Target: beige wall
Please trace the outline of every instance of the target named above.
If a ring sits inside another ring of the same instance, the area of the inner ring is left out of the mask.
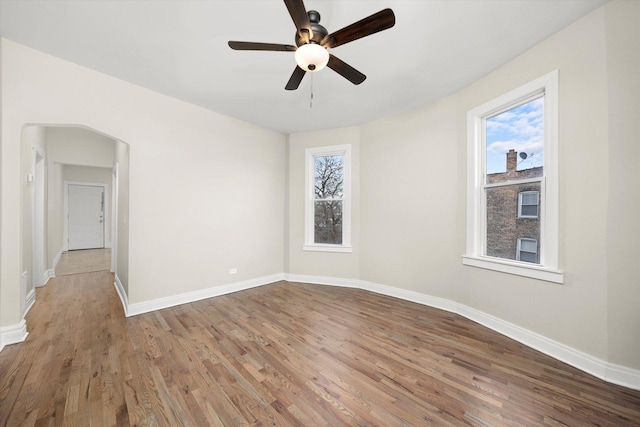
[[[93,130],[81,127],[63,126],[49,126],[47,129],[47,139],[48,157],[50,162],[55,162],[74,165],[110,168],[114,165],[114,142],[113,138],[102,135]]]
[[[460,261],[455,237],[457,230],[456,218],[458,173],[456,166],[458,151],[455,128],[456,122],[456,99],[449,97],[428,106],[362,126],[361,155],[361,246],[360,270],[362,280],[397,287],[438,297],[456,299],[456,270]]]
[[[607,254],[608,338],[610,362],[640,369],[640,278],[640,146],[637,127],[640,114],[640,2],[627,1],[614,3],[605,8],[605,15],[607,51],[609,126],[608,131],[609,151],[608,155],[609,167],[607,237],[606,248]]]
[[[130,147],[129,210],[128,296],[130,304],[282,273],[284,266],[284,230],[286,137],[133,85],[70,63],[3,39],[2,59],[3,109],[2,183],[1,274],[0,288],[2,293],[0,326],[20,323],[19,302],[19,286],[21,266],[20,245],[22,220],[20,214],[20,130],[25,123],[80,125],[128,143]],[[230,275],[229,268],[237,268],[238,274]]]
[[[285,136],[233,122],[206,117],[211,113],[203,111],[193,128],[185,127],[163,139],[157,134],[153,139],[127,140],[130,145],[129,302],[134,303],[280,273],[283,269],[284,235],[283,227],[285,180]],[[233,276],[228,273],[232,267],[239,271]]]
[[[3,47],[3,39],[0,37],[0,203],[4,201],[2,169],[3,165],[2,161],[4,150],[4,132],[2,131],[3,127],[3,81],[3,53],[2,55]],[[1,300],[10,296],[11,290],[3,288],[2,284],[3,276],[1,272],[2,271],[4,258],[3,255],[3,233],[2,229],[3,217],[3,211],[0,207],[0,325],[5,325],[9,323],[2,323],[6,320],[3,314],[3,310]],[[3,347],[2,338],[0,338],[0,347]]]
[[[63,165],[63,177],[65,181],[71,181],[93,183],[98,183],[108,185],[110,188],[111,184],[112,168],[106,168],[86,166],[70,165]]]

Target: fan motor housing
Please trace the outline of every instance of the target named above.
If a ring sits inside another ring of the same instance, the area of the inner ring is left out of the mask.
[[[323,26],[319,24],[321,17],[318,11],[313,10],[309,10],[307,13],[309,17],[310,25],[314,36],[310,38],[310,43],[315,43],[320,44],[321,41],[326,37],[328,33],[327,29]],[[304,39],[300,37],[299,33],[296,33],[295,38],[295,42],[298,47],[305,44]]]

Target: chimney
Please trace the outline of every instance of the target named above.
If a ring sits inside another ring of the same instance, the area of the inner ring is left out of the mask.
[[[507,174],[510,176],[515,176],[516,172],[517,164],[517,153],[514,149],[510,149],[506,156],[507,157],[506,164]]]

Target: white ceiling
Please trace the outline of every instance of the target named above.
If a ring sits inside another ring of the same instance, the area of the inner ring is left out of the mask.
[[[351,1],[305,0],[305,8],[318,10],[322,16],[321,24],[332,32],[387,7],[395,11],[396,24],[393,28],[333,49],[333,54],[367,75],[367,80],[357,87],[328,68],[314,74],[308,73],[297,91],[285,91],[284,87],[295,67],[294,54],[289,52],[232,51],[226,43],[231,40],[294,44],[295,29],[284,3],[279,0],[217,0],[183,1],[161,0],[58,1],[2,0],[0,4],[0,33],[3,37],[164,94],[270,129],[284,133],[355,125],[430,102],[457,91],[603,4],[607,0],[397,0]],[[309,103],[313,83],[313,107]]]

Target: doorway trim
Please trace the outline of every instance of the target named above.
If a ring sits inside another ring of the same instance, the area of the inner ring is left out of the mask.
[[[46,154],[36,145],[34,145],[32,159],[33,182],[32,207],[32,234],[31,277],[32,291],[34,295],[25,295],[25,301],[24,312],[26,313],[35,302],[35,287],[40,287],[44,285],[48,279],[48,269],[46,265],[45,236],[45,200],[46,190],[45,186],[46,164]]]
[[[117,162],[112,169],[112,186],[111,190],[112,206],[113,218],[117,219],[118,215],[119,180],[119,165]],[[116,219],[111,225],[112,229],[111,250],[111,272],[117,276],[117,259],[118,237],[118,222]]]
[[[68,253],[69,247],[68,220],[69,220],[68,208],[69,198],[68,196],[69,192],[69,185],[91,186],[104,188],[103,189],[105,195],[104,200],[104,217],[103,236],[104,248],[110,248],[111,244],[107,245],[107,229],[106,225],[110,219],[110,202],[109,197],[106,197],[107,193],[108,185],[103,183],[96,183],[72,181],[64,181],[64,212],[63,221],[64,225],[63,244],[63,251]]]

